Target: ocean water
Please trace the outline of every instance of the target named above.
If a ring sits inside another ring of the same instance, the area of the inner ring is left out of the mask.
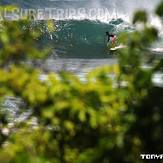
[[[43,65],[44,69],[56,72],[59,72],[58,67],[60,67],[60,70],[64,70],[74,72],[78,74],[88,71],[89,72],[91,66],[91,69],[104,65],[103,60],[106,60],[105,64],[112,64],[116,63],[116,56],[111,53],[110,52],[107,47],[107,39],[105,33],[107,31],[118,35],[119,33],[124,31],[131,32],[136,29],[131,22],[133,14],[137,9],[145,9],[149,14],[150,23],[154,25],[159,29],[160,33],[160,39],[152,48],[153,53],[159,54],[163,52],[163,30],[161,23],[158,18],[153,15],[155,7],[161,0],[143,0],[139,1],[131,0],[66,0],[1,0],[0,5],[14,5],[19,6],[22,12],[32,10],[37,12],[34,16],[33,24],[32,22],[31,26],[31,30],[37,25],[42,33],[42,37],[39,41],[40,45],[46,47],[51,47],[52,50],[48,58]],[[54,23],[55,31],[49,31],[47,25],[47,20],[50,20]],[[82,69],[83,63],[83,59],[85,62],[84,66]],[[38,12],[41,10],[41,13]],[[114,61],[112,60],[114,57]]]
[[[36,21],[39,19],[47,20],[48,18],[53,19],[55,24],[56,32],[51,34],[49,32],[49,38],[54,40],[50,42],[52,42],[54,47],[58,53],[63,51],[64,55],[60,54],[59,57],[77,57],[81,58],[86,57],[90,58],[101,57],[106,57],[103,52],[105,50],[106,42],[105,32],[108,31],[112,32],[116,34],[122,31],[127,30],[129,31],[133,29],[131,22],[132,16],[134,12],[138,9],[146,9],[151,17],[151,23],[159,26],[160,24],[156,17],[152,17],[153,10],[160,0],[154,0],[156,1],[148,0],[143,0],[139,1],[131,0],[78,0],[1,0],[0,5],[14,5],[18,6],[22,9],[40,9],[45,10],[45,15],[36,17]],[[47,29],[42,22],[42,31],[47,33]],[[47,16],[48,8],[51,12],[50,16]],[[80,51],[78,50],[80,46]],[[81,51],[83,54],[81,55]]]
[[[153,49],[163,48],[163,35],[162,28],[161,24],[156,17],[153,16],[153,10],[160,0],[137,0],[139,1],[133,0],[1,0],[0,5],[14,5],[18,6],[23,10],[34,9],[38,11],[40,9],[45,12],[41,16],[37,16],[31,25],[31,31],[34,26],[39,25],[39,28],[42,34],[42,38],[39,41],[42,46],[48,47],[52,47],[52,52],[42,65],[43,68],[48,71],[58,72],[62,70],[72,72],[79,76],[81,78],[91,70],[99,66],[115,64],[117,61],[116,56],[109,52],[106,45],[107,43],[107,39],[105,34],[106,30],[112,33],[117,34],[124,31],[131,32],[136,29],[131,24],[132,14],[138,9],[146,9],[150,15],[150,22],[156,26],[160,31],[160,41],[154,45]],[[48,30],[46,21],[50,19],[54,22],[55,31],[52,32]],[[8,108],[8,105],[15,106],[15,101],[9,99],[9,103],[5,103]],[[14,109],[14,115],[20,115],[19,110]],[[51,11],[50,15],[46,12]]]
[[[108,58],[110,57],[108,48],[107,47],[107,39],[105,33],[106,31],[110,31],[111,33],[118,34],[119,32],[126,31],[132,31],[133,27],[131,26],[121,18],[117,18],[117,19],[112,20],[107,23],[99,21],[100,20],[52,20],[54,21],[55,31],[53,32],[49,32],[47,28],[46,21],[38,21],[33,25],[37,25],[40,24],[40,31],[42,31],[43,35],[41,42],[43,45],[52,47],[53,51],[53,57],[57,59],[58,58],[82,58],[89,59]]]
[[[123,0],[123,2],[120,0],[25,0],[1,0],[0,3],[2,5],[14,5],[18,6],[22,9],[36,9],[37,12],[39,9],[44,10],[44,14],[40,16],[36,15],[33,26],[40,24],[40,30],[43,34],[41,41],[42,45],[52,48],[51,59],[66,58],[72,58],[95,59],[109,59],[110,55],[109,51],[106,46],[107,40],[105,33],[107,31],[116,34],[125,31],[129,32],[135,30],[131,23],[132,16],[136,9],[146,9],[150,13],[151,17],[151,23],[159,26],[160,22],[157,22],[156,18],[152,17],[152,13],[156,5],[160,0],[155,0],[154,2],[150,0],[135,1],[131,0]],[[56,31],[52,32],[48,31],[46,20],[50,19],[54,22],[55,30]],[[50,15],[47,13],[50,12]]]

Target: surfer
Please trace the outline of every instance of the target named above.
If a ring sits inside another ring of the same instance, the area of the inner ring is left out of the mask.
[[[111,41],[111,46],[114,47],[115,47],[116,37],[116,35],[112,34],[107,31],[106,34],[107,38],[107,42],[110,43]]]

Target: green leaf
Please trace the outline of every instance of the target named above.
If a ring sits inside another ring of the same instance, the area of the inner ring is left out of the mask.
[[[137,11],[134,16],[133,19],[133,24],[135,24],[139,22],[141,23],[145,23],[149,20],[148,19],[146,11],[142,11],[144,10],[140,11]]]
[[[158,6],[156,9],[156,11],[155,11],[158,16],[162,17],[163,15],[163,0]]]

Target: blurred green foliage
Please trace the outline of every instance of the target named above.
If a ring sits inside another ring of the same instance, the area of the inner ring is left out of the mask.
[[[156,14],[161,17],[163,16],[163,9],[162,11],[163,7],[163,2],[162,0],[156,9]]]
[[[25,104],[24,106],[27,110],[31,109],[32,113],[28,118],[22,122],[13,122],[12,125],[7,122],[6,114],[0,106],[0,162],[7,163],[19,162],[36,163],[50,162],[59,163],[113,163],[117,162],[126,163],[142,163],[147,161],[140,159],[140,153],[162,153],[163,149],[163,110],[162,112],[163,104],[162,100],[163,94],[163,90],[154,86],[152,82],[152,77],[155,72],[161,70],[163,65],[163,61],[159,60],[149,69],[142,68],[144,52],[143,49],[149,47],[158,37],[157,29],[147,26],[147,15],[142,11],[135,14],[133,23],[142,22],[144,27],[142,30],[136,31],[129,34],[122,33],[119,40],[128,46],[119,52],[119,64],[112,66],[108,66],[100,68],[89,73],[84,82],[72,74],[63,72],[59,74],[47,73],[45,80],[39,80],[43,70],[25,65],[28,59],[36,59],[45,55],[45,49],[41,53],[36,44],[36,38],[39,37],[39,33],[32,32],[27,26],[31,23],[26,20],[20,21],[4,21],[0,22],[0,94],[1,105],[5,101],[5,97],[9,96],[21,98]],[[35,117],[37,119],[37,123],[32,122]],[[52,31],[51,21],[48,25]]]
[[[136,22],[141,22],[146,23],[148,20],[146,12],[142,10],[143,11],[139,11],[135,13],[133,20],[133,24],[138,23]]]

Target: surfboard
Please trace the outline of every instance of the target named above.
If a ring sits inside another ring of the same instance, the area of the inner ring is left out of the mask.
[[[110,48],[110,51],[116,51],[117,50],[126,48],[128,46],[122,45],[120,45],[113,48]]]
[[[163,55],[163,48],[150,48],[152,49],[148,49],[153,53],[157,53],[161,54],[162,53]]]

